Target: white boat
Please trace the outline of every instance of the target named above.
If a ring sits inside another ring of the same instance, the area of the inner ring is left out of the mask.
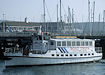
[[[90,39],[86,39],[70,38],[58,38],[54,39],[46,40],[35,38],[34,40],[33,38],[33,42],[31,48],[31,49],[21,50],[23,49],[19,50],[8,50],[4,52],[5,56],[7,56],[12,59],[10,60],[6,60],[5,62],[5,66],[22,66],[26,65],[24,66],[35,65],[44,65],[59,64],[76,63],[85,62],[100,61],[98,60],[102,59],[102,53],[96,52],[95,47],[95,41]]]

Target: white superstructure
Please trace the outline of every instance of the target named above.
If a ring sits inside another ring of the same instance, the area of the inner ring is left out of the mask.
[[[31,49],[27,51],[29,53],[24,54],[24,51],[23,50],[19,51],[15,52],[17,51],[11,52],[5,52],[5,56],[7,56],[11,58],[11,60],[7,60],[6,62],[6,66],[14,66],[31,65],[43,65],[56,64],[73,63],[86,62],[97,61],[101,59],[102,59],[102,53],[97,53],[95,50],[95,41],[93,40],[88,39],[68,38],[59,38],[57,39],[43,40],[39,39],[41,40],[35,39],[34,38],[33,43],[31,47],[32,47]]]

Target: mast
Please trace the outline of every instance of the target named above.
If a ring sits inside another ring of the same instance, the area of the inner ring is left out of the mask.
[[[68,8],[68,23],[71,23],[71,15],[69,5]]]
[[[91,35],[91,29],[90,18],[90,1],[88,0],[88,23],[90,30],[90,37]]]
[[[93,32],[93,28],[92,19],[93,17],[92,12],[92,8],[91,11],[91,19],[90,30],[90,36],[91,36]]]
[[[5,14],[3,12],[3,32],[7,31],[4,29],[6,28],[5,25]]]
[[[88,0],[88,22],[90,22],[90,1]]]
[[[93,3],[93,24],[94,22],[94,18],[95,6],[95,0]]]
[[[105,20],[105,9],[103,12],[103,35],[104,33],[104,28],[105,22],[104,24]]]
[[[95,0],[93,3],[93,20],[92,31],[92,36],[93,34],[93,30],[94,22],[94,18],[95,6]]]
[[[72,8],[72,23],[74,23],[74,10]]]
[[[43,0],[43,8],[44,14],[43,12],[44,19],[44,23],[45,21],[45,0]]]
[[[58,3],[57,5],[57,23],[58,21]]]
[[[70,7],[68,5],[68,23],[69,31],[70,37],[71,35],[71,33],[70,33],[72,30],[71,28],[70,30],[71,26],[71,16]]]
[[[72,8],[72,20],[73,32],[75,35],[76,31],[75,33],[76,30],[74,26],[74,10]]]
[[[99,13],[99,17],[98,28],[98,32],[100,35],[100,15]]]
[[[58,16],[58,3],[57,6],[57,34],[59,30],[59,28],[58,19],[59,21]]]
[[[60,22],[62,22],[62,17],[61,14],[62,16],[61,10],[62,12],[61,7],[61,0],[60,1]]]
[[[46,27],[47,29],[45,22],[46,22],[46,18],[45,9],[45,0],[43,0],[43,23],[44,21],[43,26],[44,30],[43,28],[44,32],[46,32]]]
[[[103,12],[103,22],[105,22],[105,9]]]

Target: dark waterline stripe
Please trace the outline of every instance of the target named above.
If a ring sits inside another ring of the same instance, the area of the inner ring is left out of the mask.
[[[86,57],[73,57],[69,58],[71,57],[66,58],[65,56],[65,58],[61,58],[55,57],[54,58],[50,57],[32,57],[26,56],[28,57],[24,56],[8,56],[10,57],[18,57],[22,58],[20,57],[29,58],[35,58],[48,59],[77,59],[81,58],[79,59],[86,58],[93,58],[100,57],[102,56],[98,56]],[[11,59],[12,59],[13,58],[11,58]]]

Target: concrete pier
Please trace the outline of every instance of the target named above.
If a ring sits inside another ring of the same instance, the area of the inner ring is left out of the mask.
[[[4,56],[3,51],[4,53],[5,49],[10,48],[15,48],[17,44],[18,46],[19,44],[19,48],[24,48],[24,50],[26,46],[31,44],[32,42],[32,33],[29,33],[17,32],[18,33],[14,32],[13,33],[7,32],[1,32],[0,35],[0,59],[6,59]]]

